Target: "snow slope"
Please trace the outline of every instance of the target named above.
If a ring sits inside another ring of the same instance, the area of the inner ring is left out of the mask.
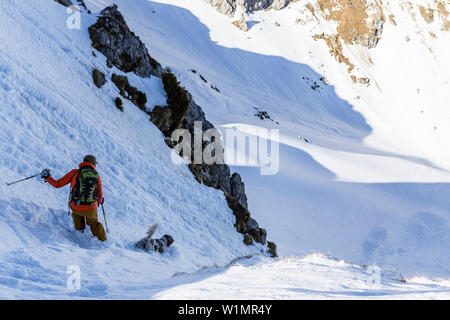
[[[245,32],[232,25],[233,18],[222,15],[203,1],[184,0],[130,1],[90,0],[88,5],[96,11],[114,2],[118,4],[132,28],[139,34],[157,60],[175,70],[182,83],[191,93],[213,123],[247,132],[253,126],[280,129],[280,171],[276,175],[262,176],[258,167],[237,167],[245,182],[251,214],[268,229],[270,237],[276,242],[282,255],[302,255],[318,251],[359,264],[375,263],[407,275],[450,276],[450,259],[449,198],[450,188],[448,131],[449,107],[448,50],[449,32],[438,32],[438,26],[419,19],[418,12],[415,17],[397,1],[384,1],[386,12],[394,15],[396,24],[386,22],[381,40],[375,49],[345,45],[343,51],[356,66],[357,75],[371,77],[370,87],[353,83],[345,65],[337,62],[323,41],[314,40],[313,36],[333,29],[332,23],[314,19],[304,5],[315,1],[296,2],[279,11],[270,10],[250,13],[246,16],[250,30]],[[255,107],[268,112],[274,121],[257,119]],[[304,25],[296,22],[299,17],[308,22]],[[320,85],[317,90],[310,89],[314,82]],[[436,39],[429,36],[428,31],[437,33]],[[221,93],[211,90],[210,85],[216,86]],[[299,140],[299,136],[305,137],[310,143]],[[199,72],[209,83],[200,80]],[[320,80],[324,75],[327,85]]]
[[[450,281],[432,281],[421,278],[412,278],[403,283],[397,274],[380,272],[376,269],[366,268],[348,264],[338,260],[334,260],[319,254],[312,254],[301,259],[293,257],[289,257],[275,261],[265,261],[261,258],[243,259],[226,269],[207,269],[189,275],[185,275],[173,280],[177,284],[154,295],[154,299],[274,299],[278,300],[299,299],[448,299],[450,295]],[[242,288],[242,282],[247,286]]]
[[[194,271],[204,266],[227,263],[236,257],[260,252],[259,246],[246,247],[234,227],[234,217],[221,192],[198,184],[186,167],[171,164],[170,151],[163,141],[161,133],[137,107],[125,101],[123,114],[114,107],[114,98],[120,94],[110,81],[100,90],[93,85],[91,73],[95,66],[110,76],[115,70],[106,68],[105,59],[100,55],[93,57],[87,27],[96,21],[94,16],[82,15],[82,30],[67,30],[65,8],[53,2],[8,0],[0,2],[0,103],[2,107],[0,122],[0,165],[2,176],[0,187],[0,298],[30,298],[71,296],[66,287],[67,268],[73,264],[81,268],[82,289],[73,294],[77,297],[104,297],[112,286],[118,292],[124,292],[150,284],[156,279],[168,278],[177,272]],[[75,234],[71,219],[67,214],[68,187],[57,190],[37,179],[7,187],[5,183],[39,172],[46,167],[51,168],[54,176],[59,177],[77,166],[84,154],[94,153],[100,163],[97,168],[103,180],[109,241],[102,245],[88,234]],[[170,234],[175,238],[174,246],[164,255],[147,253],[133,249],[133,243],[143,237],[149,225],[158,221],[160,225],[157,235]],[[163,104],[166,100],[160,79],[154,78],[143,80],[128,74],[131,83],[145,91],[153,104]]]

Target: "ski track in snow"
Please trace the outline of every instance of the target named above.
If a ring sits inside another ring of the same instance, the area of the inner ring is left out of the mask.
[[[257,22],[246,35],[235,28],[228,17],[222,16],[201,1],[89,0],[85,3],[94,13],[116,1],[132,30],[145,42],[152,56],[172,68],[215,125],[232,125],[245,132],[245,124],[281,129],[280,172],[274,176],[260,176],[258,168],[238,167],[245,181],[251,214],[268,232],[268,239],[276,242],[281,256],[295,256],[275,260],[257,257],[224,268],[199,270],[206,266],[225,265],[237,257],[258,254],[262,248],[259,244],[247,248],[233,226],[234,218],[221,192],[197,184],[188,169],[171,163],[169,150],[163,141],[161,133],[150,123],[147,116],[125,99],[123,114],[114,107],[114,98],[120,94],[110,80],[112,73],[124,74],[114,68],[109,70],[102,55],[93,56],[87,29],[95,20],[95,15],[82,14],[82,30],[66,29],[67,9],[53,2],[5,0],[0,3],[0,101],[0,165],[5,183],[39,172],[47,166],[57,178],[78,165],[84,154],[94,153],[100,161],[98,169],[104,183],[105,205],[109,228],[108,243],[101,244],[90,236],[73,231],[71,218],[67,216],[67,188],[56,190],[36,179],[8,187],[0,182],[0,298],[62,299],[99,298],[161,299],[184,298],[283,299],[288,298],[449,298],[449,280],[431,281],[426,278],[448,277],[450,273],[449,188],[450,175],[443,168],[450,155],[442,139],[448,131],[428,133],[416,118],[405,111],[404,105],[418,105],[407,93],[415,75],[407,63],[389,61],[387,48],[400,41],[387,29],[373,59],[381,65],[389,63],[390,68],[410,75],[398,89],[400,97],[409,97],[402,105],[390,89],[399,79],[383,74],[383,68],[373,70],[385,92],[381,95],[372,88],[356,90],[346,79],[325,46],[321,46],[290,24],[295,10],[260,12],[250,17]],[[159,222],[158,235],[171,234],[175,240],[174,246],[164,254],[150,254],[133,249],[133,245],[153,222]],[[145,79],[127,73],[131,83],[147,94],[149,107],[166,103],[161,81],[155,78]],[[436,107],[426,120],[429,125],[446,117],[445,95],[426,87],[432,74],[424,71],[421,89]],[[313,252],[322,252],[357,264],[376,264],[383,267],[380,287],[374,288],[367,285],[367,269],[318,255],[297,258]],[[313,65],[318,60],[325,64],[330,85],[313,92],[300,78],[319,79],[321,75]],[[67,268],[73,264],[81,268],[81,289],[72,291],[66,287]],[[106,74],[108,82],[99,90],[93,85],[91,73],[94,66]],[[278,122],[262,121],[255,117],[255,106],[266,111]],[[430,59],[417,50],[410,54],[419,60]],[[313,49],[315,58],[309,61],[303,47]],[[448,94],[448,86],[439,81],[436,88]],[[279,20],[285,31],[282,37],[273,20]],[[312,141],[311,145],[297,141],[299,134]],[[195,69],[208,80],[206,84],[189,69]],[[362,96],[361,103],[351,99],[358,94]],[[445,50],[436,45],[435,56]],[[408,277],[408,282],[400,283],[400,275]],[[220,94],[210,88],[211,83],[220,89]],[[410,126],[418,128],[408,136]]]

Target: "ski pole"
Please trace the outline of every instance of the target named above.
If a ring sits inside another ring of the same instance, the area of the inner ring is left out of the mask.
[[[16,181],[10,183],[6,183],[7,187],[8,186],[24,181],[35,177],[41,175],[41,173],[39,173],[37,174],[32,176]]]
[[[101,204],[104,218],[105,223],[106,231],[109,232],[107,224],[105,212],[103,204]]]

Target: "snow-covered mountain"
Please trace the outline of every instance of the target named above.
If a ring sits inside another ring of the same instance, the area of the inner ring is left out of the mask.
[[[223,281],[251,288],[245,296],[238,289],[229,297],[250,298],[348,297],[360,291],[383,297],[420,297],[410,294],[428,291],[427,297],[450,297],[448,281],[435,282],[417,277],[449,279],[450,271],[450,199],[450,170],[449,125],[449,4],[442,1],[315,1],[85,0],[80,16],[52,0],[5,0],[0,3],[0,93],[0,164],[5,182],[16,180],[49,167],[56,178],[77,166],[85,154],[95,154],[100,163],[98,169],[103,181],[110,240],[104,245],[86,235],[76,233],[67,214],[67,189],[54,190],[38,179],[11,186],[0,184],[0,298],[143,298],[206,298],[214,289],[219,296]],[[176,165],[159,129],[149,121],[149,112],[168,103],[162,80],[156,76],[144,77],[107,66],[106,56],[93,48],[88,28],[96,22],[100,11],[116,2],[130,29],[143,41],[152,59],[171,69],[213,125],[224,130],[233,128],[243,135],[252,136],[255,128],[279,129],[279,172],[262,176],[258,167],[229,165],[243,177],[250,214],[267,230],[268,238],[276,243],[280,259],[268,258],[267,247],[257,243],[247,246],[234,226],[237,222],[223,192],[198,183],[187,165]],[[133,248],[152,222],[159,222],[158,234],[171,234],[176,241],[167,253],[151,254]],[[123,113],[113,105],[120,92],[112,80],[112,75],[127,76],[131,84],[147,95],[146,113],[123,98]],[[369,264],[382,267],[380,290],[376,294],[364,279]],[[66,287],[67,267],[76,265],[81,269],[81,289],[72,291]],[[105,74],[106,83],[98,89],[92,79],[93,68]],[[318,252],[343,260],[345,264],[321,255],[303,256]],[[268,277],[280,283],[280,288],[268,285]],[[69,27],[79,19],[81,28]],[[266,295],[256,291],[267,285]],[[234,259],[257,255],[250,260]]]

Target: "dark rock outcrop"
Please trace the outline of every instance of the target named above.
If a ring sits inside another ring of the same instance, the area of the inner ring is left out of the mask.
[[[190,100],[189,95],[185,88],[181,86],[176,77],[168,67],[162,74],[162,80],[165,91],[167,95],[167,101],[168,107],[171,111],[171,124],[169,132],[163,132],[168,135],[174,130],[180,127],[190,109]]]
[[[191,164],[190,168],[192,172],[196,177],[199,182],[207,186],[212,187],[216,189],[221,190],[226,194],[231,194],[230,183],[230,168],[225,164],[207,164],[203,163],[201,164]]]
[[[227,199],[228,205],[236,218],[235,229],[240,233],[249,236],[256,242],[264,245],[266,242],[267,233],[265,229],[260,228],[257,222],[250,217],[250,213],[248,209],[247,197],[245,191],[245,185],[242,181],[241,176],[237,173],[231,174],[229,166],[225,164],[207,164],[205,163],[197,164],[192,163],[188,166],[198,182],[210,187],[223,191]],[[206,118],[205,114],[200,106],[196,104],[191,95],[187,93],[189,101],[189,107],[187,111],[184,115],[182,123],[180,127],[189,131],[192,137],[194,135],[195,121],[201,122],[203,132],[214,127]],[[153,124],[154,122],[167,137],[177,126],[172,125],[180,119],[173,119],[172,114],[171,107],[155,107],[151,114]],[[167,144],[172,147],[178,142],[174,141]],[[203,150],[208,144],[207,142],[203,142]],[[245,242],[250,243],[247,238]]]
[[[250,218],[247,222],[247,232],[252,236],[255,241],[264,245],[266,242],[267,233],[265,229],[261,228],[259,228],[257,221],[252,218]]]
[[[116,97],[115,101],[115,105],[117,108],[118,109],[123,112],[123,104],[122,100],[118,97]]]
[[[190,165],[190,169],[196,177],[198,181],[206,185],[223,191],[227,195],[231,195],[231,175],[230,168],[225,164],[209,164],[204,163],[200,164],[194,164]],[[205,114],[199,105],[197,105],[190,94],[188,92],[189,104],[189,108],[186,113],[181,127],[188,130],[193,137],[194,131],[194,122],[198,121],[202,123],[202,131],[204,131],[215,128],[206,118]],[[203,145],[203,149],[210,143],[204,142]]]
[[[111,62],[115,66],[124,72],[133,72],[137,75],[143,77],[149,77],[153,75],[161,78],[162,70],[161,65],[149,55],[148,51],[143,42],[129,29],[123,16],[117,9],[117,5],[113,5],[101,11],[101,15],[96,23],[89,28],[89,32],[93,47],[104,54]]]
[[[194,127],[194,121],[198,121],[202,122],[202,127],[203,131],[205,131],[214,128],[213,124],[207,120],[205,114],[200,106],[195,103],[192,96],[189,92],[187,92],[187,96],[189,101],[189,108],[186,113],[184,117],[184,120],[182,126],[183,128],[187,129],[192,133],[193,133]]]
[[[88,10],[88,9],[84,1],[85,0],[77,0],[79,5],[86,10],[87,10],[87,12],[90,14],[91,13],[90,10]]]
[[[180,84],[171,70],[167,68],[164,71],[162,75],[162,80],[165,91],[167,95],[167,106],[165,107],[157,106],[150,112],[151,120],[161,131],[166,137],[170,137],[171,133],[176,129],[180,128],[181,124],[185,121],[186,114],[189,112],[190,106],[189,94]]]
[[[112,81],[120,91],[121,96],[129,100],[134,104],[140,108],[141,110],[146,111],[145,105],[147,101],[146,94],[140,91],[136,88],[130,85],[127,76],[121,76],[113,74],[111,79]]]
[[[106,82],[106,79],[105,74],[98,70],[99,69],[94,69],[92,73],[94,83],[97,88],[101,88]]]
[[[236,221],[235,226],[238,232],[244,234],[248,232],[248,222],[250,219],[250,213],[247,208],[243,207],[234,197],[230,196],[226,196],[229,208],[231,209],[233,213],[236,218]]]
[[[173,125],[172,110],[168,107],[155,106],[153,110],[150,113],[151,118],[150,119],[153,124],[165,135],[167,136],[171,131],[170,130]],[[166,140],[172,141],[171,139],[167,138]],[[171,144],[172,148],[174,145],[172,142]]]
[[[190,94],[183,88],[180,85],[170,70],[166,70],[162,77],[165,90],[168,97],[168,107],[155,107],[151,113],[151,120],[168,138],[174,129],[181,128],[188,130],[193,138],[194,135],[194,124],[197,120],[202,123],[202,131],[215,128],[206,118],[204,113],[200,106],[197,105]],[[231,175],[229,167],[225,164],[208,164],[203,163],[199,164],[191,164],[189,168],[199,182],[208,186],[221,190],[226,194],[231,194]],[[203,143],[203,149],[209,143]],[[241,187],[236,184],[238,190]],[[239,198],[243,199],[242,194]]]
[[[267,234],[266,230],[261,228],[257,228],[253,229],[249,228],[248,231],[248,232],[252,237],[255,241],[261,244],[266,244],[266,240]]]
[[[255,220],[252,218],[250,218],[247,223],[248,228],[251,229],[259,229],[259,225],[256,220]]]
[[[70,0],[53,0],[56,2],[64,6],[69,7],[71,7],[75,4]],[[85,10],[90,14],[91,13],[90,10],[88,10],[86,5],[84,1],[85,0],[75,0],[77,1],[77,5],[84,9]]]
[[[241,176],[237,173],[233,173],[233,174],[230,179],[230,187],[231,195],[243,206],[247,208],[248,208],[247,199],[247,197],[245,191],[245,185],[242,181]]]
[[[267,244],[268,249],[268,253],[273,257],[278,257],[277,252],[277,247],[275,243],[268,241]]]
[[[253,244],[253,240],[251,236],[248,234],[244,234],[244,240],[243,240],[246,245],[251,245]]]
[[[278,10],[283,8],[287,6],[291,0],[204,0],[217,9],[220,13],[225,14],[229,16],[233,16],[236,10],[239,5],[243,7],[247,11],[256,11],[271,8]]]

